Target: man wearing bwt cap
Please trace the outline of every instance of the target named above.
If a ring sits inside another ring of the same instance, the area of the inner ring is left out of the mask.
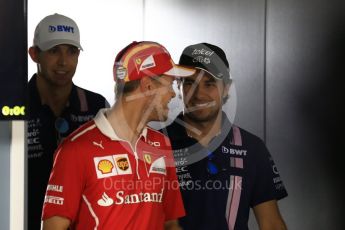
[[[175,95],[172,85],[175,77],[185,77],[194,74],[195,70],[175,65],[166,49],[157,42],[132,42],[117,55],[114,66],[114,79],[116,83],[115,93],[116,101],[112,108],[100,110],[96,117],[65,139],[57,151],[51,175],[47,189],[43,212],[43,230],[58,229],[99,229],[106,230],[115,229],[138,230],[179,229],[176,219],[185,215],[169,139],[159,132],[148,127],[147,123],[151,121],[166,121],[169,112],[168,103]]]
[[[222,111],[222,107],[228,99],[228,93],[232,79],[230,75],[229,66],[224,50],[214,45],[206,43],[201,43],[186,47],[181,55],[179,63],[186,66],[193,67],[198,71],[192,76],[182,79],[179,83],[183,98],[184,110],[174,121],[171,125],[161,131],[170,137],[176,162],[177,172],[186,211],[186,216],[179,220],[180,225],[186,230],[207,230],[211,229],[224,230],[248,230],[249,209],[253,208],[260,229],[269,230],[287,229],[278,209],[277,200],[284,198],[287,194],[274,162],[262,140],[250,133],[236,126],[231,124],[226,114]]]
[[[73,20],[65,16],[58,14],[54,14],[46,17],[40,21],[36,28],[33,42],[33,46],[29,48],[29,54],[31,58],[37,65],[37,73],[33,75],[29,82],[29,107],[28,132],[28,230],[35,230],[40,229],[42,209],[44,196],[53,162],[53,154],[62,138],[64,138],[82,124],[90,120],[95,116],[99,109],[104,108],[108,104],[106,100],[103,96],[81,88],[73,84],[72,79],[75,73],[78,61],[79,53],[82,48],[80,44],[80,36],[78,27]]]

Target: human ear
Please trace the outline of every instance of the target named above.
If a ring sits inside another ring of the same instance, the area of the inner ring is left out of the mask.
[[[223,95],[222,96],[223,98],[227,98],[229,93],[229,88],[230,90],[231,83],[224,83]]]
[[[33,46],[29,48],[28,52],[31,58],[35,63],[39,63],[38,57],[39,55],[39,51],[37,47],[33,47]]]
[[[148,77],[143,77],[140,81],[140,88],[142,93],[146,93],[153,89],[152,86],[153,88],[152,80]]]

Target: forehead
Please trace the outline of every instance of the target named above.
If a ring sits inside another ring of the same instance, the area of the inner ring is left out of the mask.
[[[54,49],[79,49],[79,48],[73,45],[69,44],[59,44],[57,45],[56,45],[49,49],[47,50]]]

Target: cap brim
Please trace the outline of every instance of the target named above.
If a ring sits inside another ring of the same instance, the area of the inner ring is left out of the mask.
[[[72,40],[64,39],[58,39],[54,40],[40,44],[38,45],[41,50],[45,51],[50,49],[57,45],[65,44],[70,45],[72,45],[80,49],[81,50],[83,50],[81,46],[78,42]]]
[[[182,66],[178,65],[174,65],[170,70],[164,73],[164,75],[178,77],[188,77],[193,75],[197,71],[193,68],[189,68]]]
[[[194,67],[197,69],[202,70],[206,72],[213,77],[218,80],[221,80],[228,79],[232,80],[231,74],[230,73],[228,77],[219,77],[214,74],[205,68],[199,67]]]
[[[199,67],[194,67],[197,69],[202,70],[206,72],[213,77],[218,80],[222,80],[223,78],[218,77],[211,72],[205,68]]]

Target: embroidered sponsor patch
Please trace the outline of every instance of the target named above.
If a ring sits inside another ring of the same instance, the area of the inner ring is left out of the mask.
[[[47,189],[47,191],[50,191],[61,192],[59,193],[63,192],[63,186],[59,185],[48,184]]]
[[[140,62],[140,66],[139,69],[140,71],[151,68],[156,66],[155,59],[154,61],[153,55],[150,55],[150,56],[142,58],[142,62]]]
[[[115,201],[111,198],[104,192],[102,195],[102,198],[97,201],[97,203],[99,206],[108,207],[106,206],[111,206],[114,202]]]
[[[117,173],[114,161],[113,156],[106,156],[102,157],[96,157],[95,156],[94,161],[97,177],[98,179],[103,178],[109,177],[117,175]]]
[[[114,158],[116,163],[116,168],[119,176],[120,175],[132,174],[132,171],[129,159],[127,154],[120,154],[116,155],[113,155]]]
[[[64,201],[64,198],[55,196],[45,196],[44,204],[45,203],[49,203],[59,205],[63,205]]]
[[[144,158],[146,163],[151,164],[152,162],[151,155],[146,153],[145,155],[144,153]]]
[[[150,174],[152,173],[156,173],[166,175],[166,166],[164,157],[159,157],[161,158],[156,159],[151,165],[149,172]]]
[[[118,154],[116,155],[112,155],[100,157],[96,157],[93,159],[97,176],[98,179],[105,178],[113,176],[120,175],[132,174],[132,171],[130,163],[128,156],[128,154]]]

